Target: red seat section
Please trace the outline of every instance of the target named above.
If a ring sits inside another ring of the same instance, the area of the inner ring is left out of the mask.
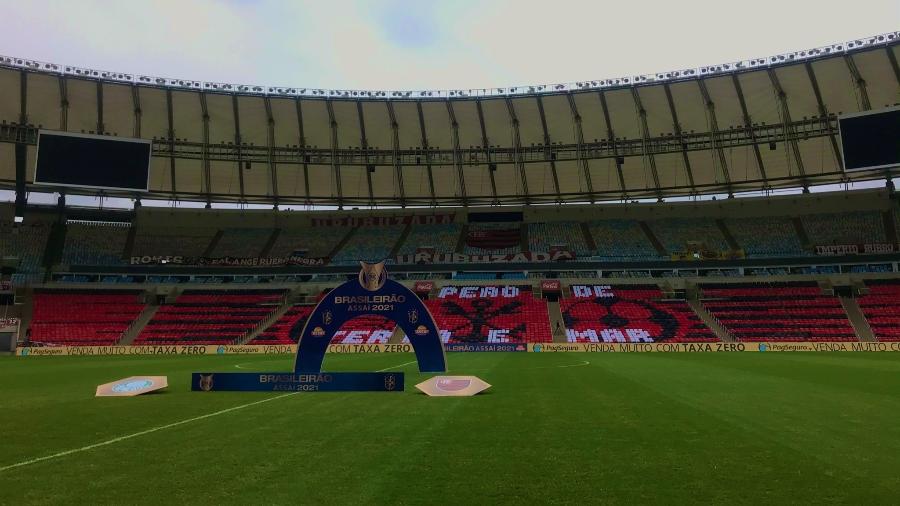
[[[311,305],[295,305],[261,333],[248,344],[276,344],[280,345],[287,344],[296,344],[300,331],[302,331],[302,323],[305,323],[315,306]],[[294,336],[290,335],[295,326],[298,326]]]
[[[35,292],[33,302],[33,314],[30,339],[34,344],[79,346],[100,345],[112,345],[118,342],[122,335],[143,310],[145,305],[139,301],[138,292],[130,291],[58,291],[54,292]]]
[[[491,343],[552,342],[547,305],[544,300],[534,298],[530,286],[510,286],[446,286],[441,289],[437,299],[424,301],[427,307],[434,317],[444,342],[458,343],[487,342]]]
[[[866,284],[869,290],[869,294],[860,297],[856,300],[876,338],[880,341],[900,341],[900,281],[896,280],[875,281],[869,280]]]
[[[567,342],[649,343],[654,342],[709,342],[718,340],[714,333],[702,322],[684,300],[664,300],[661,289],[652,285],[572,285],[571,296],[560,300],[560,306],[566,328]]]
[[[820,288],[814,283],[785,283],[722,285],[706,285],[702,287],[703,304],[716,319],[737,339],[750,342],[767,341],[857,341],[855,333],[838,298],[822,294]]]
[[[241,290],[219,291],[187,290],[172,303],[162,305],[157,312],[135,340],[135,344],[224,344],[233,342],[242,337],[255,328],[283,302],[284,290]]]

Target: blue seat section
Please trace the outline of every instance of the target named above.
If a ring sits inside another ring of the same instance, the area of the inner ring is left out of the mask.
[[[657,252],[636,220],[612,220],[593,221],[589,223],[589,229],[596,246],[596,257],[602,261],[643,261],[664,259]]]
[[[123,254],[130,229],[130,223],[103,223],[83,222],[85,223],[67,223],[66,239],[62,257],[62,263],[68,265],[108,265],[113,266],[126,264]]]
[[[268,255],[272,257],[288,257],[296,252],[305,251],[307,257],[312,258],[327,257],[351,229],[347,227],[320,226],[322,227],[315,227],[291,229],[282,229]]]
[[[725,220],[727,228],[748,257],[773,257],[802,256],[810,253],[804,251],[791,219],[787,217],[755,217],[753,218],[731,218]]]
[[[213,257],[258,257],[261,253],[272,233],[272,229],[266,228],[228,228],[223,230],[223,234],[212,253]]]
[[[433,249],[435,253],[444,254],[456,252],[455,251],[463,225],[456,223],[449,224],[419,225],[413,225],[408,236],[397,253],[401,255],[415,254],[418,248],[429,248]]]
[[[0,257],[13,257],[19,259],[15,272],[9,277],[14,285],[22,285],[42,282],[46,271],[42,265],[42,259],[50,229],[50,224],[38,221],[34,221],[16,225],[10,222],[0,223]]]
[[[213,227],[146,227],[139,225],[136,232],[132,256],[168,256],[177,255],[191,257],[202,256],[211,243],[218,230]]]
[[[591,256],[593,252],[585,241],[584,235],[580,222],[548,222],[546,223],[529,223],[528,228],[529,247],[532,252],[548,252],[554,247],[559,247],[574,252],[577,258]]]
[[[855,211],[851,212],[806,215],[801,218],[807,235],[812,245],[854,244],[881,243],[887,242],[882,215],[876,211]]]
[[[701,218],[669,218],[649,221],[648,224],[656,237],[669,253],[680,253],[686,251],[688,243],[698,243],[703,244],[709,249],[716,251],[726,251],[730,249],[725,239],[714,220]]]
[[[381,226],[359,227],[347,242],[332,259],[332,263],[348,265],[357,263],[358,261],[377,262],[387,259],[406,225],[390,225],[388,226]]]

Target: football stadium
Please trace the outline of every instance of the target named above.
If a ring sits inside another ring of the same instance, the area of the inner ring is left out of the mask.
[[[28,55],[0,56],[0,425],[0,504],[286,504],[802,503],[897,504],[900,491],[900,208],[893,177],[900,169],[900,30],[706,65],[559,84],[422,90],[290,87],[206,81],[202,74],[173,78],[47,62]],[[603,75],[603,62],[565,61],[581,73]],[[763,47],[762,35],[740,47]],[[481,86],[477,71],[465,79]]]

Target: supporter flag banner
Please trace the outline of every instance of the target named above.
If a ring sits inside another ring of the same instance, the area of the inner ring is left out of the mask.
[[[473,396],[491,387],[491,385],[474,376],[436,376],[414,386],[428,396],[435,396],[439,397],[448,396]]]
[[[448,214],[416,215],[394,216],[356,217],[316,218],[312,218],[311,222],[313,227],[367,227],[401,225],[412,224],[419,225],[449,224],[454,222],[456,214],[450,213]]]
[[[422,253],[399,255],[394,258],[397,264],[454,264],[477,263],[538,263],[572,261],[576,259],[575,253],[569,250],[557,250],[553,252],[526,252],[511,254],[476,254],[472,255],[457,253]]]
[[[817,245],[815,248],[816,254],[822,256],[838,256],[864,254],[886,254],[893,253],[898,250],[895,244],[887,243],[878,243],[874,244],[852,244],[830,245]]]
[[[167,376],[134,376],[97,386],[95,397],[131,397],[157,391],[168,387]]]
[[[515,247],[520,244],[522,235],[520,228],[513,228],[511,229],[503,229],[473,230],[468,232],[466,239],[466,246],[488,250],[504,249]]]
[[[329,259],[324,257],[307,257],[298,255],[287,257],[190,257],[175,255],[171,256],[131,256],[130,265],[170,265],[241,267],[270,267],[293,266],[323,266],[329,263]]]

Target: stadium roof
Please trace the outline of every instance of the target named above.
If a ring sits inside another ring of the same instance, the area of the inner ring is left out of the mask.
[[[578,83],[478,90],[401,91],[318,90],[215,83],[122,74],[0,56],[0,187],[13,188],[18,174],[34,191],[42,188],[31,184],[37,128],[154,139],[150,197],[185,200],[352,206],[395,205],[401,206],[518,204],[631,199],[764,190],[885,177],[885,172],[842,173],[836,115],[882,108],[900,103],[900,31],[815,49],[700,68]],[[25,164],[16,165],[15,144],[26,146]]]

